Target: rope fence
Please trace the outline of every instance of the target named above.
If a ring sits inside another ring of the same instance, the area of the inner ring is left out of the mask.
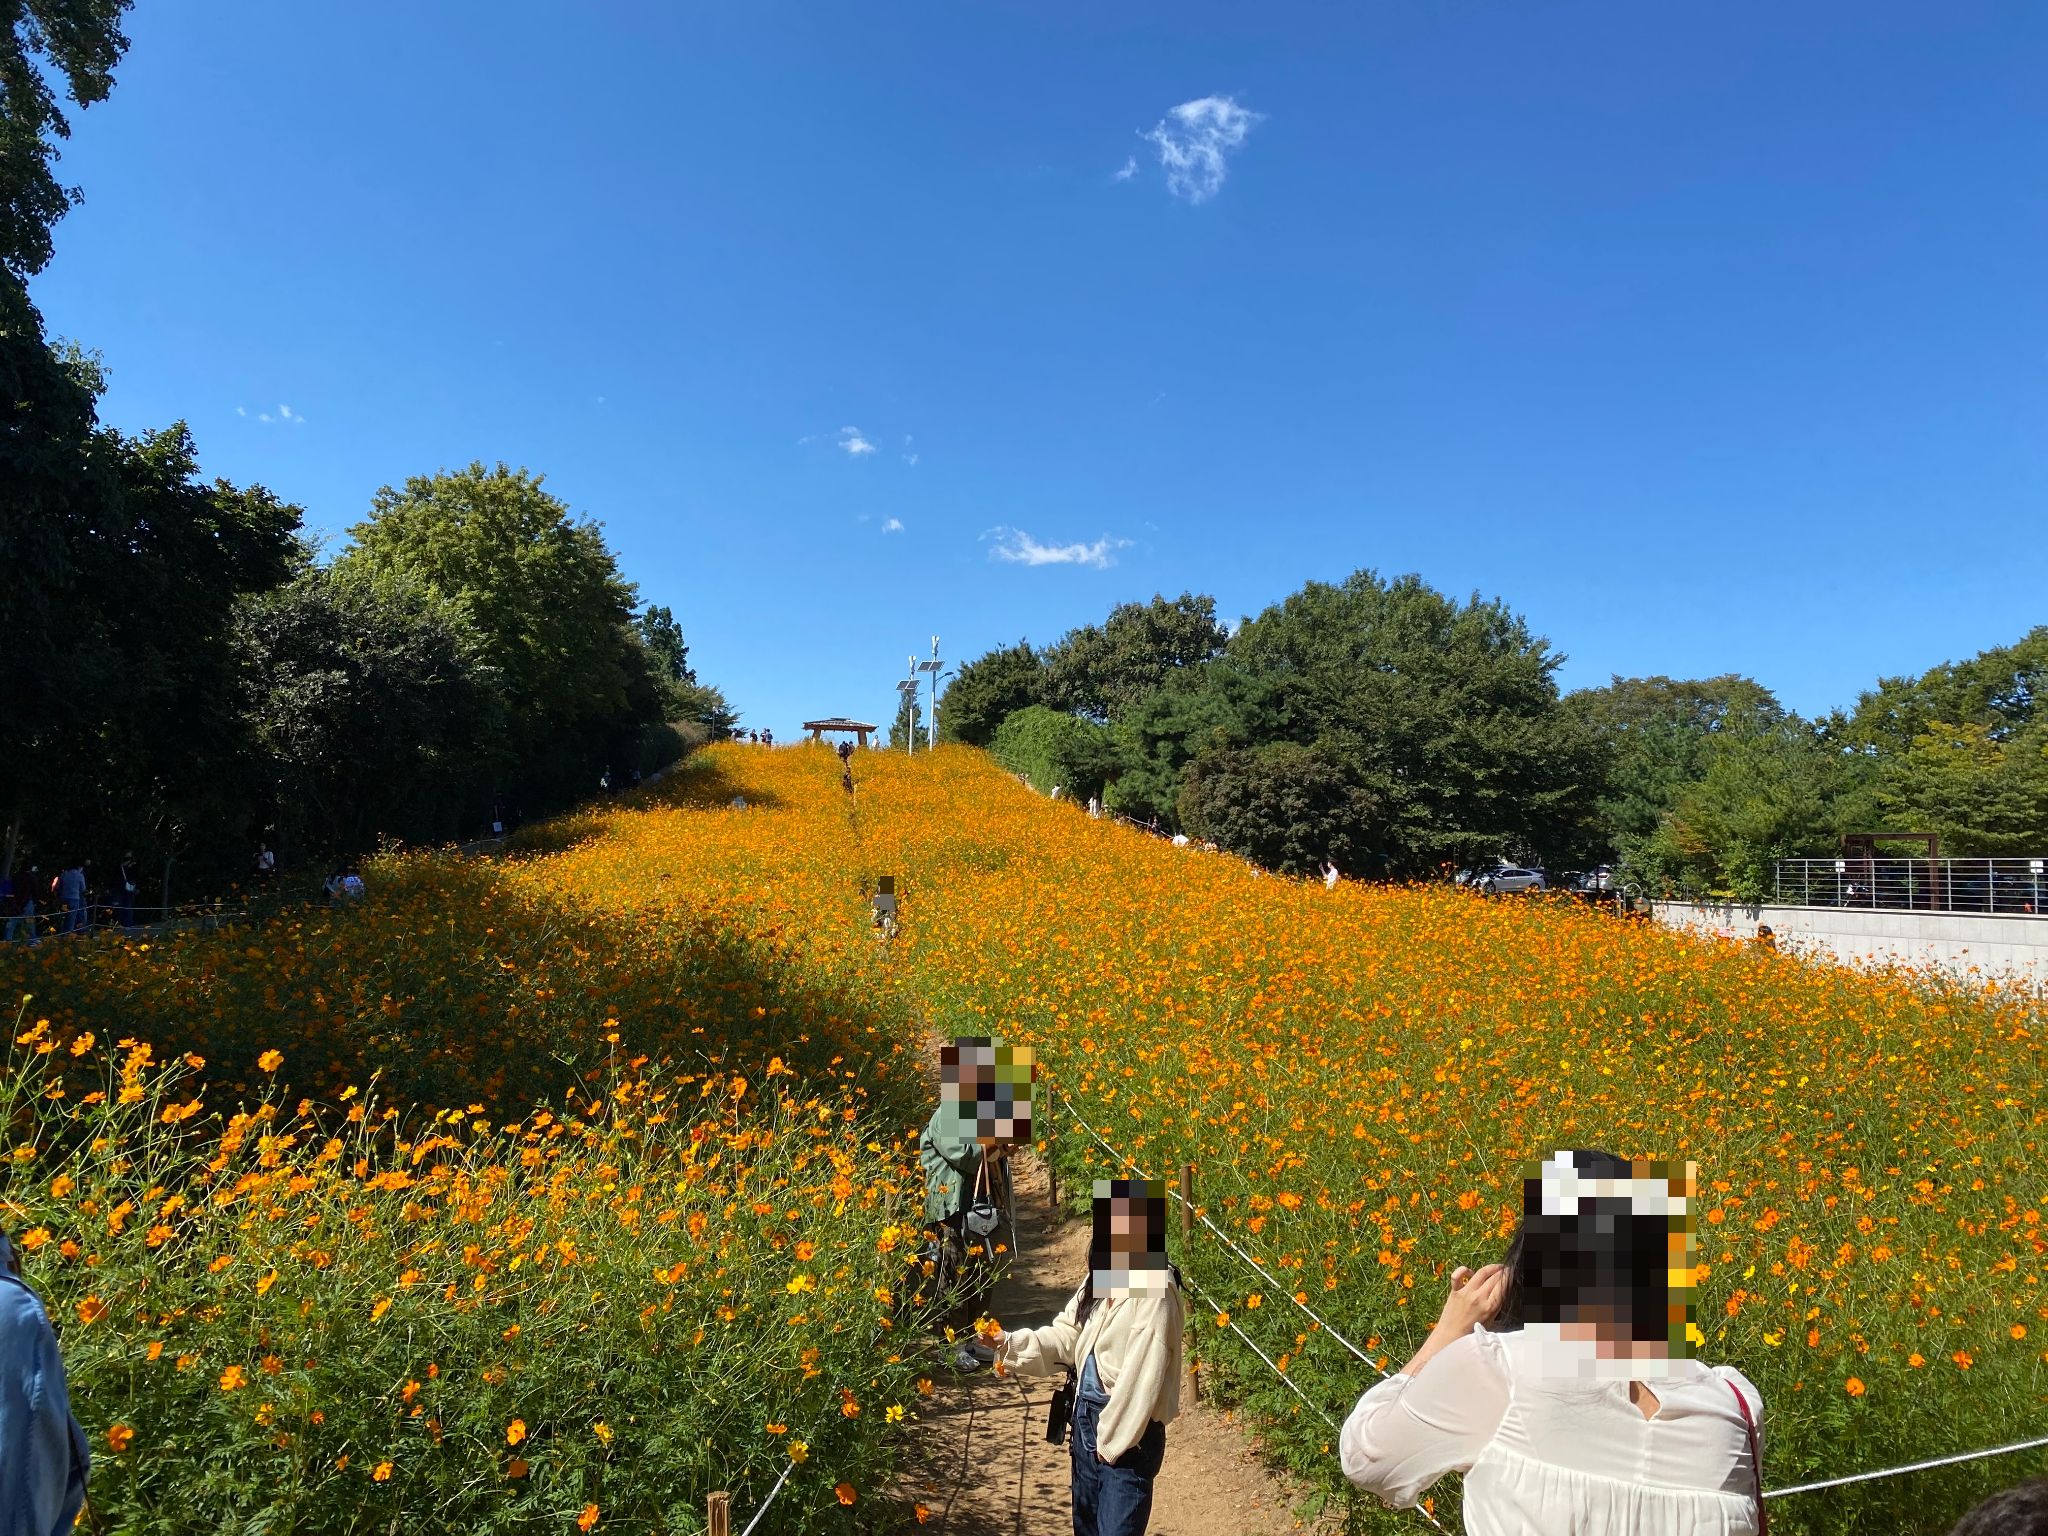
[[[2048,1447],[2048,1435],[2007,1444],[1763,1491],[1763,1498],[1773,1500]],[[1170,1186],[1167,1193],[1244,1264],[1277,1289],[1347,1351],[1386,1378],[1389,1374],[1291,1291],[1194,1205],[1181,1191]],[[1337,1421],[1311,1400],[1231,1318],[1228,1324],[1281,1381],[1335,1429]],[[1066,1100],[1066,1117],[1082,1128],[1110,1156],[1142,1178],[1150,1178],[1131,1156],[1121,1152],[1076,1112],[1072,1098]],[[1187,1283],[1220,1317],[1228,1317],[1227,1308],[1217,1307],[1191,1279]],[[1434,1515],[1418,1506],[1416,1510],[1437,1525]]]

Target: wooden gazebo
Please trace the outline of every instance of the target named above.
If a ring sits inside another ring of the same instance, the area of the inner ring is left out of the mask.
[[[875,725],[856,721],[843,717],[833,717],[825,719],[804,722],[802,728],[809,733],[809,739],[814,742],[822,741],[826,734],[850,734],[856,737],[859,747],[866,748],[869,744],[869,736],[879,729]]]

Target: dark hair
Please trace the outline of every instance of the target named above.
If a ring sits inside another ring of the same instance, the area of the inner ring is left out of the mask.
[[[2048,1536],[2048,1477],[2037,1477],[1991,1496],[1966,1513],[1953,1529],[1949,1536]]]
[[[1504,1261],[1511,1273],[1499,1310],[1486,1326],[1493,1331],[1516,1331],[1528,1323],[1552,1324],[1578,1320],[1588,1305],[1602,1309],[1636,1341],[1670,1339],[1669,1240],[1672,1219],[1664,1214],[1638,1214],[1623,1197],[1585,1197],[1571,1214],[1545,1214],[1540,1179],[1525,1179],[1524,1215]],[[1599,1179],[1627,1179],[1635,1176],[1632,1162],[1600,1150],[1576,1149],[1566,1153],[1578,1175]]]
[[[1519,1225],[1502,1260],[1507,1276],[1500,1303],[1493,1316],[1482,1325],[1487,1331],[1498,1332],[1520,1331],[1523,1326],[1522,1308],[1523,1298],[1520,1267],[1525,1244],[1523,1231]]]
[[[1111,1267],[1114,1250],[1112,1229],[1113,1201],[1118,1198],[1135,1198],[1143,1201],[1149,1235],[1162,1253],[1167,1230],[1166,1197],[1155,1193],[1155,1182],[1137,1179],[1109,1180],[1108,1196],[1096,1196],[1091,1209],[1092,1228],[1087,1260],[1089,1268],[1084,1280],[1076,1313],[1077,1324],[1085,1326],[1095,1303],[1094,1278],[1097,1272]]]

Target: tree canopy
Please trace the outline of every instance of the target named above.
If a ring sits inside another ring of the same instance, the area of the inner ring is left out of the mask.
[[[1044,660],[1025,639],[1015,645],[996,648],[962,666],[941,698],[939,712],[941,740],[988,747],[1005,717],[1042,700],[1045,687]]]
[[[1114,608],[1103,624],[1083,626],[1068,633],[1044,654],[1043,698],[1048,704],[1098,720],[1117,719],[1176,673],[1199,667],[1220,655],[1228,637],[1216,618],[1214,598],[1185,593],[1172,601],[1156,594],[1149,603],[1125,603]]]
[[[79,198],[78,190],[64,187],[56,177],[57,141],[69,137],[70,127],[57,90],[82,109],[106,99],[113,86],[113,72],[128,46],[122,24],[131,0],[14,0],[5,30],[0,32],[0,268],[19,282],[42,270],[51,257],[51,228]]]

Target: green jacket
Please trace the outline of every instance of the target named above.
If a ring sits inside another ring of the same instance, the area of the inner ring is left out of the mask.
[[[981,1156],[979,1142],[956,1135],[952,1127],[958,1124],[957,1111],[943,1103],[933,1113],[920,1139],[920,1162],[928,1182],[924,1216],[927,1225],[941,1223],[962,1209],[968,1202]]]

